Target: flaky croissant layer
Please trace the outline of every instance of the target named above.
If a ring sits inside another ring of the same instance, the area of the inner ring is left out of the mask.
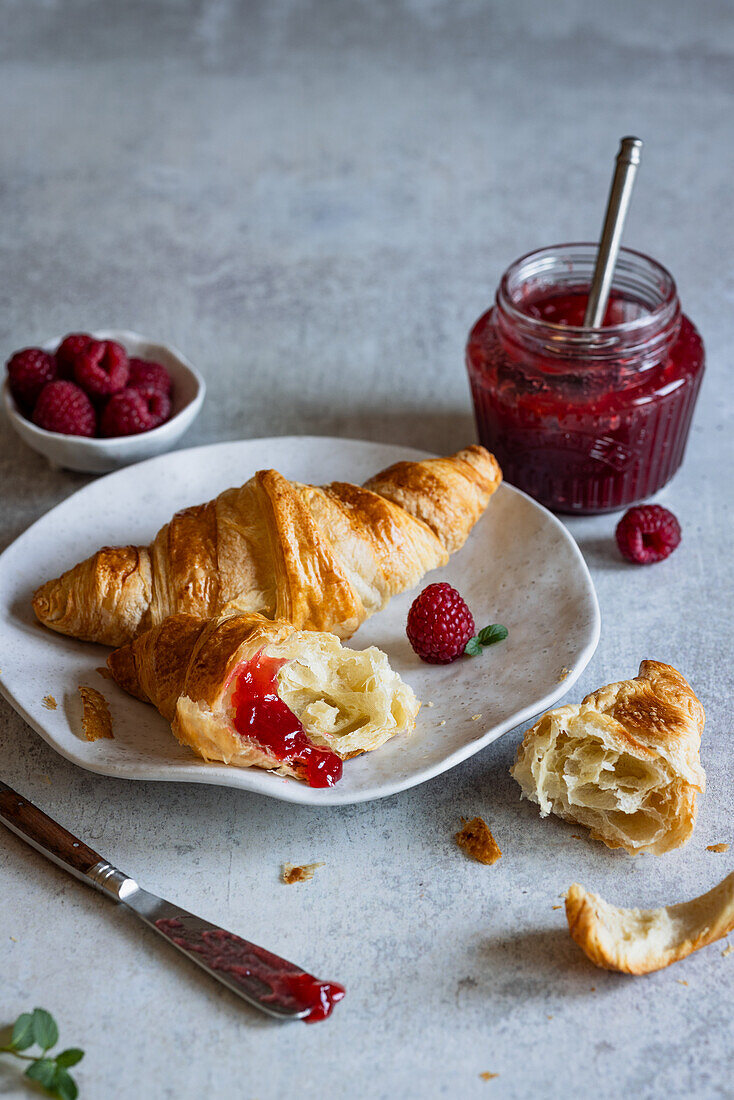
[[[264,658],[277,668],[277,696],[299,721],[310,744],[344,759],[378,748],[394,735],[412,730],[420,706],[411,688],[392,670],[384,653],[373,646],[361,652],[345,648],[335,636],[321,632],[297,631],[287,621],[270,621],[257,614],[235,612],[207,621],[186,615],[175,615],[111,654],[107,662],[114,679],[125,691],[153,704],[170,723],[176,738],[203,758],[243,767],[256,766],[303,778],[302,761],[281,758],[264,743],[238,729],[236,716],[238,683],[243,672]]]
[[[34,612],[43,624],[64,635],[118,647],[177,612],[210,618],[230,609],[257,612],[271,619],[283,619],[300,629],[327,631],[348,639],[365,619],[382,608],[393,595],[417,584],[426,572],[446,563],[449,555],[462,546],[502,479],[496,459],[480,446],[471,446],[450,457],[394,464],[361,486],[336,482],[321,488],[290,481],[274,470],[261,471],[239,488],[226,490],[211,502],[179,511],[148,547],[107,547],[38,589],[33,598]]]

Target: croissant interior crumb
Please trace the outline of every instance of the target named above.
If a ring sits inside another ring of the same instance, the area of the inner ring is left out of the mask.
[[[674,790],[676,778],[672,767],[660,757],[643,760],[605,744],[605,718],[590,712],[560,718],[551,711],[538,725],[531,752],[525,754],[514,767],[513,773],[527,796],[538,802],[542,817],[552,812],[584,825],[610,842],[629,848],[652,848],[670,832],[666,820],[667,803]]]
[[[411,730],[420,705],[411,689],[390,667],[387,656],[375,647],[357,651],[343,647],[334,635],[298,632],[283,642],[268,648],[268,656],[287,658],[288,662],[278,673],[278,694],[300,720],[310,740],[335,752],[343,758],[362,752],[376,749],[397,733]]]
[[[476,817],[470,821],[465,822],[461,830],[455,834],[455,839],[459,847],[471,857],[484,864],[491,866],[501,858],[501,851],[494,837],[486,823],[481,817]]]
[[[310,881],[314,876],[315,871],[324,865],[323,861],[304,865],[294,865],[290,863],[284,863],[282,870],[282,880],[284,884],[294,884],[300,882]]]

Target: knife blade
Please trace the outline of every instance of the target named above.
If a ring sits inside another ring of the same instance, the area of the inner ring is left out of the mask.
[[[39,852],[76,877],[131,910],[146,924],[218,981],[260,1011],[281,1020],[300,1019],[310,1023],[326,1018],[346,991],[338,983],[321,981],[298,966],[175,905],[140,887],[135,880],[110,864],[101,856],[9,786],[0,781],[0,821]]]

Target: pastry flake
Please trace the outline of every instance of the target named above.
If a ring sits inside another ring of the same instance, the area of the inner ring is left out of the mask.
[[[724,937],[734,929],[734,872],[706,894],[686,902],[651,910],[616,908],[578,884],[572,884],[566,896],[566,913],[570,934],[594,964],[600,968],[638,975],[661,969]]]
[[[285,884],[292,884],[309,881],[313,879],[315,871],[324,865],[323,861],[314,863],[301,865],[294,865],[290,863],[284,863],[282,870],[282,882]]]
[[[684,844],[692,833],[697,811],[696,798],[705,788],[705,775],[699,759],[700,740],[705,718],[703,707],[684,677],[671,666],[648,660],[641,663],[638,677],[603,687],[587,696],[580,704],[562,706],[546,713],[524,736],[511,771],[526,797],[539,804],[542,817],[552,813],[589,828],[591,837],[632,854],[643,852],[660,854]]]
[[[488,866],[495,864],[501,857],[502,853],[486,822],[478,816],[470,821],[465,821],[461,830],[455,834],[456,843],[470,857]]]
[[[32,599],[37,618],[48,627],[69,636],[113,646],[123,645],[176,612],[211,618],[231,609],[289,621],[298,629],[330,631],[345,639],[394,595],[414,586],[430,570],[447,563],[449,555],[462,546],[502,479],[496,459],[480,446],[471,446],[447,458],[398,463],[372,478],[364,487],[338,482],[320,488],[288,480],[274,470],[259,471],[242,487],[229,489],[207,504],[184,509],[159,531],[150,547],[105,547],[58,578],[41,585]]]
[[[83,704],[82,726],[85,739],[91,742],[101,739],[113,739],[112,721],[108,703],[103,694],[96,689],[80,685],[78,688]]]
[[[730,846],[728,843],[718,843],[716,844],[708,845],[705,850],[716,853],[724,853],[728,851]]]
[[[46,709],[53,710],[57,709],[58,704],[54,696],[49,694],[44,696],[42,700],[42,704]]]

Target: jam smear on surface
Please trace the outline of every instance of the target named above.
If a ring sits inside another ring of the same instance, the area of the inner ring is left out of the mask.
[[[342,762],[339,756],[328,750],[317,747],[306,736],[303,725],[277,694],[277,673],[287,661],[268,657],[261,651],[238,671],[232,698],[235,728],[240,735],[254,741],[278,760],[289,763],[310,786],[320,788],[333,786],[342,776]]]
[[[223,929],[204,929],[187,927],[178,917],[156,920],[156,928],[179,947],[195,953],[213,970],[225,973],[234,981],[242,984],[246,991],[264,1003],[278,1001],[297,1011],[309,1010],[304,1019],[307,1024],[317,1022],[329,1016],[335,1004],[345,996],[345,989],[338,983],[321,981],[275,955]],[[264,986],[262,994],[253,991],[252,979]]]

